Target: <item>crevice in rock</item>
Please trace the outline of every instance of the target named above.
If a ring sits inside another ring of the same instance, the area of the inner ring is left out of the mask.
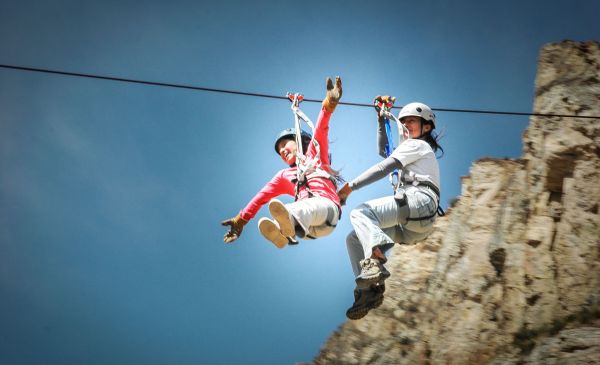
[[[496,249],[490,253],[489,258],[490,262],[494,268],[496,272],[497,277],[499,277],[502,273],[504,269],[504,266],[506,258],[506,250],[503,248],[499,248],[497,249]]]
[[[582,346],[584,345],[577,346],[573,345],[575,346],[570,346],[562,349],[562,352],[571,353],[578,351],[586,350],[590,348],[590,346]]]
[[[535,305],[538,300],[539,300],[541,296],[540,294],[536,294],[526,299],[528,305],[531,306]]]
[[[567,325],[578,324],[584,324],[589,323],[594,319],[600,318],[600,307],[594,308],[585,308],[577,313],[572,314],[560,319],[555,319],[551,324],[542,326],[540,328],[530,329],[524,326],[513,336],[513,344],[520,349],[522,355],[528,355],[536,345],[536,339],[541,337],[554,336],[567,327]]]
[[[573,176],[574,166],[578,156],[575,150],[566,151],[558,155],[553,156],[548,159],[546,169],[548,173],[546,177],[546,189],[553,193],[563,194],[563,183],[565,178]]]

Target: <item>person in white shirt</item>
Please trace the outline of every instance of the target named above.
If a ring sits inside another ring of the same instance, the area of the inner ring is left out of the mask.
[[[439,168],[435,152],[443,150],[438,143],[438,135],[434,134],[435,124],[435,115],[430,107],[422,103],[415,102],[405,105],[401,110],[398,118],[409,132],[409,138],[403,142],[386,157],[384,147],[388,141],[382,116],[378,118],[378,137],[379,153],[386,159],[366,170],[356,178],[344,185],[338,192],[341,203],[345,203],[350,193],[387,176],[396,169],[400,172],[400,180],[394,195],[368,201],[353,209],[350,214],[350,219],[354,229],[347,237],[347,248],[357,284],[354,293],[355,302],[346,312],[347,318],[356,319],[364,317],[370,310],[382,304],[385,287],[384,281],[391,275],[383,265],[387,260],[385,253],[396,243],[414,243],[427,237],[432,232],[436,214],[444,212],[439,208],[440,186]],[[387,96],[377,96],[376,101],[388,103],[394,98]]]

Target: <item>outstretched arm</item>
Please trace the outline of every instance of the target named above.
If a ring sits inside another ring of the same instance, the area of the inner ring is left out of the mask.
[[[352,190],[357,190],[374,182],[379,180],[388,175],[392,172],[397,169],[401,169],[402,165],[399,161],[392,157],[387,157],[387,158],[364,171],[364,172],[350,182],[349,185]]]
[[[294,174],[290,169],[285,169],[278,172],[254,197],[236,216],[222,222],[222,226],[229,226],[230,230],[224,235],[224,243],[230,243],[236,240],[241,235],[243,228],[257,213],[262,206],[270,201],[271,198],[284,194],[294,195],[294,186],[288,174]]]
[[[387,157],[387,158],[366,170],[350,182],[346,183],[338,192],[338,196],[343,205],[344,204],[351,192],[361,188],[381,179],[397,169],[401,169],[402,165],[399,161],[392,157]]]

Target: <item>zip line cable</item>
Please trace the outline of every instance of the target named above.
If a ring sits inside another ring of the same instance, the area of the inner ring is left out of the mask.
[[[149,81],[136,79],[72,72],[28,67],[0,64],[0,68],[58,75],[96,79],[139,84],[183,89],[221,93],[268,98],[275,99],[289,100],[287,96],[280,96],[258,93],[203,87],[191,85]],[[581,118],[596,119],[600,119],[600,116],[585,116],[562,114],[537,113],[521,112],[496,111],[488,110],[466,109],[436,108],[432,108],[432,110],[444,112],[470,113],[487,114],[526,116]],[[372,104],[348,102],[340,102],[338,104],[352,106],[369,107],[373,107]],[[310,102],[321,103],[321,100],[304,98],[304,101]]]

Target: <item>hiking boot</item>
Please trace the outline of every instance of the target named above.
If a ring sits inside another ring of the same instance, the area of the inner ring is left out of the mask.
[[[354,291],[354,297],[355,299],[353,304],[346,312],[347,317],[352,320],[357,320],[367,315],[370,310],[379,307],[383,302],[384,297],[383,294],[385,290],[385,284],[378,284],[366,289],[362,289],[356,288]]]
[[[368,288],[372,285],[382,282],[391,276],[390,272],[384,267],[378,259],[372,258],[367,258],[360,261],[361,268],[361,272],[355,280],[359,288],[363,289]]]
[[[276,199],[272,199],[269,203],[269,210],[272,216],[278,224],[280,229],[281,234],[286,237],[292,237],[295,235],[295,231],[294,226],[291,219],[290,214],[284,204],[280,201]]]
[[[276,247],[281,248],[285,247],[288,242],[288,237],[283,236],[278,225],[272,220],[268,218],[264,217],[259,220],[258,225],[260,233],[268,240],[273,243]]]

